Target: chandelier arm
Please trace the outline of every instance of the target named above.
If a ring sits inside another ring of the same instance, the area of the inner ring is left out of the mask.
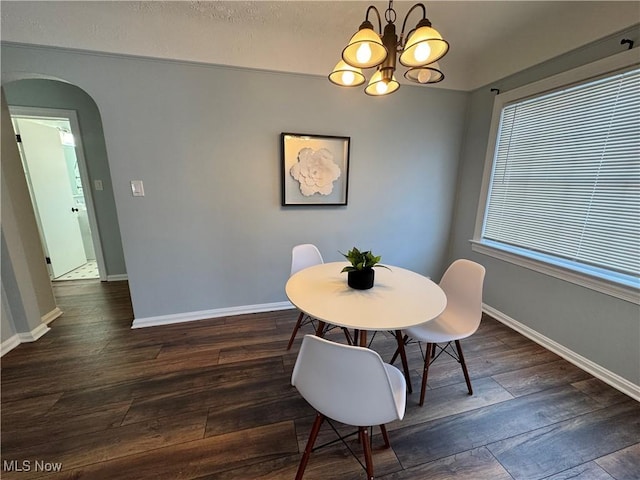
[[[406,23],[412,11],[419,7],[422,9],[422,20],[426,20],[426,9],[425,5],[421,3],[414,4],[405,16],[402,27],[401,33],[399,39],[399,43],[401,47],[403,47],[403,43],[409,35],[408,33],[406,38],[405,33]]]
[[[374,5],[370,5],[367,10],[365,18],[368,23],[369,19],[369,14],[372,9],[375,13],[377,17],[378,21],[378,33],[381,34],[382,32],[381,22],[381,18],[380,14],[378,10]]]

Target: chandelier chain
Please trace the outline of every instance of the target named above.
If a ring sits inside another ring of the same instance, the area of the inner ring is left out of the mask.
[[[389,5],[385,12],[385,18],[388,23],[395,23],[397,16],[396,12],[393,7],[393,0],[389,0]]]

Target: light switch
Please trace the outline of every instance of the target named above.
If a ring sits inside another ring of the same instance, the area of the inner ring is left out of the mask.
[[[103,187],[102,180],[94,180],[94,186],[96,191],[102,191],[103,189]]]
[[[131,183],[132,195],[135,196],[144,196],[144,189],[142,180],[132,180]]]

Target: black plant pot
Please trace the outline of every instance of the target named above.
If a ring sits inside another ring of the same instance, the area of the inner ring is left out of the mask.
[[[371,268],[366,269],[353,271],[348,272],[348,285],[352,288],[362,290],[371,289],[374,283],[374,277],[375,271]]]

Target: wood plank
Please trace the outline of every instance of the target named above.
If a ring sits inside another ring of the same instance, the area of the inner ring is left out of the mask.
[[[620,477],[619,479],[615,479],[594,462],[588,462],[548,477],[544,480],[618,480],[625,479],[625,477]],[[630,480],[634,477],[629,477],[625,480]]]
[[[1,418],[2,422],[2,430],[4,431],[7,421],[12,421],[13,425],[19,426],[31,421],[34,418],[44,415],[56,404],[63,394],[61,391],[57,393],[27,398],[12,402],[2,402]]]
[[[557,355],[531,343],[527,345],[517,347],[507,351],[489,352],[482,356],[465,358],[471,379],[487,377],[520,370],[528,367],[550,363],[560,359]],[[464,379],[460,365],[455,361],[439,359],[431,365],[429,372],[429,387],[434,388],[456,384]],[[421,360],[413,361],[409,364],[421,377],[423,365]]]
[[[464,379],[459,384],[428,390],[423,408],[418,406],[420,391],[416,390],[412,395],[407,395],[407,408],[402,422],[394,423],[390,430],[396,428],[403,428],[410,425],[418,425],[429,421],[462,413],[513,399],[512,395],[491,378],[479,379],[473,383],[474,395],[470,396]]]
[[[292,421],[301,416],[311,415],[315,412],[308,404],[295,390],[275,397],[264,397],[257,399],[248,398],[241,402],[234,402],[216,406],[209,409],[205,437],[224,434],[238,430],[242,430],[290,420]]]
[[[562,359],[557,361],[520,369],[516,372],[510,372],[491,376],[495,380],[513,395],[518,396],[526,395],[558,386],[568,383],[572,383],[591,378],[591,375],[565,360]]]
[[[65,412],[54,415],[45,415],[20,424],[16,424],[10,421],[4,423],[2,429],[2,439],[3,452],[27,450],[33,446],[45,442],[50,442],[53,438],[57,443],[67,438],[92,433],[96,433],[101,436],[104,431],[118,427],[121,423],[129,407],[130,402],[121,402],[108,405],[98,405],[90,412],[78,412],[74,415],[70,415]]]
[[[60,391],[94,387],[117,382],[128,382],[141,381],[147,378],[160,375],[199,369],[217,364],[217,358],[206,355],[195,355],[188,360],[167,358],[140,361],[120,356],[122,360],[114,360],[114,365],[110,369],[104,362],[109,357],[101,356],[94,356],[79,363],[60,370],[56,376],[46,375],[38,375],[38,381],[24,382],[24,378],[11,378],[6,381],[6,386],[10,387],[14,384],[27,385],[23,388],[3,389],[3,401],[9,401],[28,396],[41,395]]]
[[[596,378],[590,377],[588,379],[572,383],[574,387],[586,394],[604,406],[609,406],[629,400],[630,397],[606,384],[606,383]]]
[[[108,384],[102,387],[89,388],[78,390],[72,390],[65,392],[55,405],[47,412],[47,416],[65,416],[69,417],[74,416],[91,415],[103,409],[125,405],[129,408],[133,399],[133,393],[135,386],[130,383],[122,383],[113,385]]]
[[[464,452],[410,468],[388,475],[381,476],[379,480],[406,480],[415,479],[444,480],[478,480],[482,479],[499,480],[513,480],[509,474],[484,446]]]
[[[76,348],[68,345],[55,351],[50,348],[48,356],[32,356],[28,362],[19,366],[10,366],[3,369],[3,379],[8,383],[15,381],[22,383],[27,380],[47,379],[51,377],[51,364],[55,363],[56,371],[61,374],[70,372],[74,375],[78,372],[101,369],[107,366],[113,369],[133,363],[154,360],[158,355],[162,345],[157,345],[145,347],[124,348],[108,352],[104,351],[105,342],[88,350],[82,349],[85,353],[79,354]],[[76,352],[73,356],[68,352]]]
[[[515,479],[540,479],[619,450],[636,444],[640,438],[640,403],[633,401],[629,401],[606,408],[602,408],[589,415],[580,416],[528,431],[488,445],[489,449]]]
[[[619,479],[625,479],[640,478],[640,443],[636,443],[627,447],[600,458],[594,461],[614,478]]]
[[[175,344],[173,345],[161,345],[158,353],[157,358],[164,361],[169,360],[173,361],[178,360],[189,360],[192,356],[197,355],[209,356],[212,359],[216,359],[216,365],[219,364],[220,347],[213,345],[191,345]]]
[[[225,364],[251,360],[275,357],[280,357],[288,344],[288,338],[275,342],[263,342],[259,344],[245,345],[240,345],[229,348],[224,348],[220,350],[219,360],[220,364]]]
[[[335,447],[330,447],[313,453],[313,462],[307,466],[303,480],[347,480],[364,478],[364,472],[361,467],[345,448]],[[291,480],[295,477],[300,460],[300,455],[282,457],[255,464],[244,465],[233,469],[215,473],[200,478],[203,480]]]
[[[571,387],[566,386],[522,397],[498,404],[400,429],[395,432],[394,449],[400,461],[406,468],[466,451],[481,445],[487,445],[523,433],[554,424],[560,421],[597,410],[600,406],[590,398]]]
[[[292,389],[287,375],[273,378],[263,377],[258,377],[249,382],[246,377],[241,377],[235,382],[228,382],[217,385],[210,383],[207,388],[196,391],[189,391],[175,390],[169,393],[136,399],[129,410],[123,424],[133,423],[148,419],[161,417],[201,409],[199,408],[219,407],[244,401],[256,401],[261,399],[278,397],[290,393]]]
[[[143,453],[134,454],[108,461],[96,462],[87,466],[69,471],[65,468],[64,474],[47,477],[52,479],[95,480],[138,480],[142,478],[156,479],[161,478],[176,480],[186,480],[200,478],[217,473],[225,472],[242,466],[246,466],[298,453],[292,421],[252,429],[244,430],[231,433],[154,449]]]
[[[174,444],[178,445],[203,437],[206,419],[206,410],[183,415],[155,419],[148,422],[67,437],[58,441],[49,441],[21,448],[12,448],[11,445],[3,446],[3,459],[28,459],[62,463],[65,471],[93,464],[148,451],[154,451]],[[5,472],[2,479],[23,478],[21,472]],[[116,474],[113,478],[119,478]]]

